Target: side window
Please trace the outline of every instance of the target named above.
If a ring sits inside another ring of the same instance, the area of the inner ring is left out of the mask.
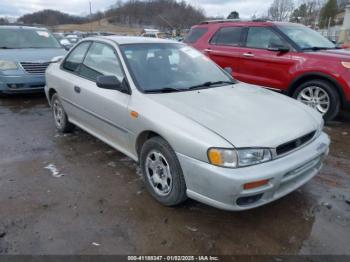
[[[117,77],[121,81],[125,78],[118,58],[113,48],[105,44],[94,42],[91,46],[80,69],[80,75],[89,79],[95,81],[98,76],[105,75],[113,75]]]
[[[246,47],[261,49],[267,49],[270,47],[277,47],[284,46],[284,43],[282,39],[274,32],[268,28],[262,27],[251,27],[248,32],[246,44]]]
[[[194,43],[198,41],[208,30],[207,28],[193,28],[188,34],[185,39],[184,42],[187,43]]]
[[[72,72],[77,72],[79,66],[82,62],[84,58],[86,52],[91,43],[92,42],[84,42],[80,44],[69,54],[63,65],[63,68]]]
[[[216,45],[222,45],[239,46],[243,29],[243,27],[223,27],[217,32],[215,34],[210,43]]]

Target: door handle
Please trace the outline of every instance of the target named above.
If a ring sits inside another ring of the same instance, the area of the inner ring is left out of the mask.
[[[243,56],[248,57],[253,57],[256,56],[252,53],[244,53]]]
[[[76,93],[80,93],[81,92],[81,88],[78,86],[74,86],[74,90]]]
[[[212,49],[208,48],[203,50],[205,51],[204,52],[208,53],[212,52]]]

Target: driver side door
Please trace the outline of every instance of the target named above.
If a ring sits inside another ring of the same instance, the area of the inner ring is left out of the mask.
[[[289,73],[294,64],[291,52],[280,52],[267,50],[270,46],[288,46],[288,44],[274,31],[270,28],[266,27],[260,27],[256,26],[254,27],[249,27],[247,33],[244,46],[242,49],[242,58],[239,70],[239,80],[249,83],[282,90],[288,88]]]
[[[126,77],[118,55],[113,46],[103,42],[94,41],[91,45],[81,65],[78,73],[80,80],[76,83],[74,88],[75,92],[75,103],[79,106],[81,123],[86,130],[107,143],[123,152],[128,151],[129,142],[128,135],[129,131],[127,125],[128,106],[130,98],[129,94],[122,93],[116,90],[112,90],[99,88],[96,84],[97,77],[102,75],[115,76],[122,82],[127,85]]]

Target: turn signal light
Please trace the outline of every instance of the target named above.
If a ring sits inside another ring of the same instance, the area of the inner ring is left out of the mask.
[[[264,186],[264,185],[268,184],[269,180],[265,179],[267,180],[254,181],[254,182],[244,184],[244,189],[247,190],[248,190]]]

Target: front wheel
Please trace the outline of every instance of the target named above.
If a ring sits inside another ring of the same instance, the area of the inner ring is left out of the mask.
[[[338,115],[340,108],[340,99],[338,94],[334,86],[327,81],[321,80],[312,80],[304,83],[299,87],[295,91],[293,95],[294,98],[308,106],[314,109],[320,113],[326,121],[330,121]]]
[[[166,206],[174,206],[183,202],[187,199],[186,190],[186,186],[181,167],[179,162],[175,153],[168,143],[163,139],[159,137],[154,137],[147,141],[146,141],[141,150],[140,159],[140,163],[142,172],[147,188],[150,193],[157,201]]]
[[[66,133],[70,132],[74,129],[74,125],[73,124],[69,122],[68,117],[57,94],[54,94],[52,97],[51,102],[54,118],[55,125],[58,131],[62,133]]]

